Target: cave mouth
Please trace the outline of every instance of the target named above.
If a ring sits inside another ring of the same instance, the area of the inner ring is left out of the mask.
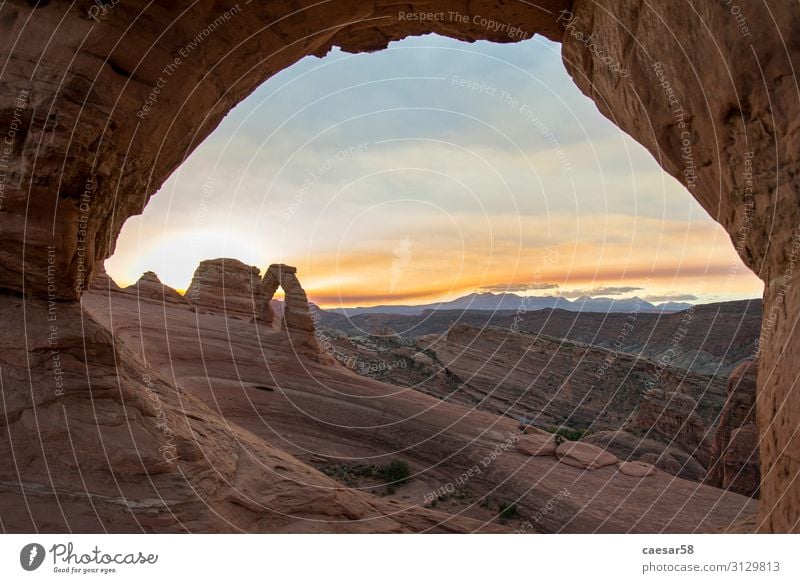
[[[241,103],[168,179],[141,214],[128,220],[105,267],[117,283],[130,284],[144,271],[155,271],[165,284],[183,291],[200,261],[225,255],[262,268],[279,261],[298,267],[306,289],[316,304],[350,313],[355,307],[388,304],[433,305],[473,294],[504,293],[534,297],[556,295],[572,301],[583,295],[630,300],[638,296],[650,303],[719,301],[760,296],[761,282],[743,266],[724,233],[680,183],[664,172],[649,153],[598,112],[595,105],[576,88],[561,60],[561,45],[540,37],[509,44],[482,42],[469,44],[433,34],[394,42],[378,53],[350,55],[335,48],[323,58],[308,57],[274,75]]]
[[[559,338],[559,352],[575,352],[575,368],[557,363],[565,378],[559,379],[546,368],[534,375],[548,377],[535,387],[567,407],[582,400],[573,377],[586,374],[585,359],[572,345],[587,338],[527,326],[526,313],[550,308],[604,316],[588,344],[609,349],[627,329],[626,316],[646,327],[640,312],[692,324],[693,316],[671,317],[698,304],[720,304],[705,333],[719,330],[715,317],[731,320],[728,330],[755,329],[748,305],[732,307],[727,303],[761,296],[762,284],[732,249],[728,235],[678,181],[665,172],[648,151],[602,115],[566,73],[559,43],[537,38],[512,44],[466,43],[433,34],[394,42],[378,53],[350,55],[336,49],[322,59],[308,57],[267,80],[238,106],[172,175],[139,216],[123,228],[109,271],[118,281],[138,275],[124,272],[125,264],[159,272],[163,280],[180,289],[192,267],[210,256],[229,255],[265,270],[255,314],[268,325],[289,330],[294,349],[331,356],[355,372],[403,387],[419,388],[446,401],[454,395],[468,364],[442,361],[431,349],[415,360],[403,357],[410,341],[437,329],[437,310],[452,308],[453,343],[466,336],[465,353],[482,341],[468,326],[501,325],[520,332]],[[623,347],[613,358],[665,359],[674,378],[669,382],[649,378],[643,367],[629,370],[668,396],[647,396],[621,379],[619,387],[598,387],[596,391],[633,419],[636,431],[666,415],[677,426],[693,426],[694,442],[672,435],[691,455],[646,453],[666,471],[693,481],[704,479],[706,468],[723,466],[718,452],[713,463],[710,442],[723,407],[720,397],[728,376],[755,353],[755,339],[748,335],[746,347],[732,334],[722,356],[705,341],[676,349],[659,347],[649,334],[643,343]],[[590,436],[598,444],[617,447],[616,440],[600,434],[625,428],[576,408],[559,415],[493,401],[505,388],[468,387],[487,394],[483,409],[518,420],[522,427],[553,432],[560,437]],[[326,316],[309,312],[306,291],[321,308],[346,316],[348,341],[319,333]],[[678,375],[703,375],[711,390],[692,380],[686,400],[676,389]],[[642,398],[642,411],[630,409],[616,393]],[[283,309],[276,314],[269,303],[279,289],[285,291]],[[598,385],[613,375],[611,365],[599,363]],[[620,333],[597,342],[608,319]],[[416,377],[409,371],[428,360],[436,364]],[[428,381],[441,373],[448,382],[432,388]],[[498,312],[496,320],[481,320],[481,312]],[[496,347],[516,339],[494,336]],[[753,495],[752,478],[739,493]],[[331,355],[324,348],[326,342],[339,342]],[[504,374],[514,375],[522,357]],[[385,355],[369,353],[377,345]]]

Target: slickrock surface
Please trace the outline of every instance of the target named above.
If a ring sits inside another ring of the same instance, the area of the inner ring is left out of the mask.
[[[444,402],[418,392],[367,379],[344,369],[300,359],[286,344],[282,333],[258,323],[193,312],[171,303],[144,310],[134,296],[122,294],[107,294],[91,291],[82,302],[93,319],[113,328],[119,359],[130,364],[130,396],[149,411],[139,422],[107,421],[127,432],[129,423],[142,424],[151,437],[141,436],[149,456],[143,469],[154,476],[153,482],[134,482],[141,491],[130,493],[136,500],[157,500],[107,528],[138,531],[134,517],[153,514],[144,524],[148,530],[171,531],[176,527],[157,498],[160,492],[190,530],[325,531],[479,530],[466,508],[461,523],[420,508],[425,493],[441,488],[475,465],[481,469],[465,485],[476,499],[515,500],[522,517],[534,513],[565,487],[571,494],[538,524],[547,532],[682,532],[719,529],[755,509],[752,499],[659,473],[644,480],[621,474],[613,465],[582,474],[551,456],[530,456],[516,452],[509,435],[520,435],[516,421]],[[377,497],[338,488],[320,497],[332,483],[309,466],[359,459],[367,463],[384,463],[399,456],[412,468],[412,499],[404,499],[402,487],[394,496]],[[158,446],[170,445],[159,425],[157,405],[145,387],[148,373],[173,432],[183,476],[160,462]],[[100,444],[86,442],[86,456],[93,461],[92,483],[109,485],[101,494],[117,492]],[[99,528],[88,500],[76,495],[69,509],[86,529]],[[4,523],[8,529],[29,523],[19,491],[6,491],[4,502],[21,510]],[[115,360],[109,357],[93,366],[93,375],[117,392],[115,375],[102,363]],[[64,467],[70,458],[58,450],[64,492],[84,487]],[[89,395],[80,389],[85,362],[69,361],[77,397]],[[120,449],[116,463],[125,468],[140,468],[136,454]],[[40,517],[52,511],[53,497],[42,496]],[[224,519],[214,518],[201,502],[207,496]],[[109,334],[97,328],[98,350],[110,344]],[[67,335],[67,313],[63,313],[65,358],[72,341]],[[50,370],[43,366],[39,374],[42,388],[47,389]],[[4,367],[6,386],[20,369]],[[47,477],[31,473],[31,484],[46,484]],[[234,485],[222,486],[219,481],[236,475]],[[15,483],[12,467],[2,481]],[[14,412],[30,406],[21,402],[12,405]],[[169,387],[164,378],[175,379],[179,388]],[[155,374],[136,364],[144,360]],[[192,438],[190,431],[209,437]],[[22,373],[16,383],[27,383]],[[399,508],[407,511],[386,516]],[[105,442],[115,443],[110,433]]]
[[[60,303],[54,311],[44,302],[27,302],[24,314],[21,299],[6,295],[0,303],[0,317],[14,326],[0,339],[4,397],[3,433],[8,437],[0,441],[0,493],[4,530],[14,532],[373,532],[469,532],[484,529],[482,522],[408,506],[402,507],[360,491],[346,489],[313,468],[226,419],[186,390],[172,386],[157,372],[146,366],[124,341],[112,341],[111,333],[77,305]],[[162,337],[164,315],[186,322],[188,332],[196,315],[174,303],[157,306],[128,294],[92,292],[88,303],[125,305],[119,329],[148,328],[147,333]],[[40,357],[29,381],[23,329],[51,328],[47,316],[54,315],[58,331],[53,341],[32,347]],[[208,317],[221,338],[228,324],[223,316]],[[208,366],[225,353],[221,342],[209,354]],[[198,372],[199,357],[184,365]],[[172,340],[179,354],[186,338]],[[168,357],[149,352],[159,363]],[[137,312],[146,314],[142,320],[130,317]],[[30,447],[43,439],[47,447]],[[75,465],[75,455],[81,456],[81,465]],[[503,530],[490,524],[488,531]]]
[[[739,366],[731,375],[728,382],[728,397],[722,411],[713,442],[707,483],[735,491],[748,496],[758,496],[760,476],[758,449],[759,434],[757,429],[755,408],[756,404],[756,384],[758,368],[756,362],[748,362]]]
[[[194,272],[193,277],[184,297],[200,312],[221,313],[230,317],[255,318],[264,300],[259,268],[247,265],[235,259],[225,258],[203,260]]]
[[[697,396],[702,405],[696,407],[697,414],[710,421],[715,420],[725,399],[725,383],[714,378],[669,367],[662,367],[651,361],[594,347],[547,337],[516,333],[503,329],[491,327],[481,329],[459,323],[442,337],[428,339],[429,350],[436,354],[441,368],[458,381],[451,389],[430,385],[431,392],[443,398],[450,395],[497,413],[512,415],[524,423],[539,425],[563,425],[596,431],[620,429],[634,414],[644,397],[646,382]],[[644,412],[656,414],[654,408]],[[668,434],[670,441],[677,434]]]
[[[590,444],[581,442],[564,442],[556,448],[556,454],[560,462],[570,466],[592,471],[603,467],[617,464],[618,458],[612,454],[600,448]]]
[[[650,464],[639,461],[628,462],[624,461],[620,461],[618,464],[619,471],[626,475],[637,477],[644,477],[652,475],[655,473],[655,468]]]
[[[147,300],[159,303],[163,302],[182,305],[187,305],[188,303],[181,294],[172,288],[162,283],[158,277],[154,272],[149,271],[144,273],[136,283],[120,290],[122,293],[131,294],[141,300]]]
[[[516,446],[516,450],[521,453],[532,456],[552,456],[556,454],[556,444],[552,435],[527,434],[519,437]]]

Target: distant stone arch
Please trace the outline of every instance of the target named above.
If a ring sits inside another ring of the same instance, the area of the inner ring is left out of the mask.
[[[297,271],[296,267],[283,264],[271,264],[267,270],[262,281],[263,305],[260,311],[261,318],[267,325],[274,325],[276,316],[271,304],[274,295],[278,288],[282,288],[285,294],[283,315],[280,328],[287,331],[292,342],[298,349],[320,352],[315,333],[315,325],[310,309],[307,295],[296,275]]]

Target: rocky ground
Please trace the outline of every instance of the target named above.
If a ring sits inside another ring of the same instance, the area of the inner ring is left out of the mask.
[[[689,312],[667,313],[609,313],[571,312],[559,309],[528,311],[436,310],[417,316],[378,314],[364,314],[346,317],[337,313],[319,310],[319,320],[322,326],[343,332],[349,336],[379,335],[387,330],[410,341],[427,334],[445,334],[454,324],[466,324],[479,328],[489,326],[557,338],[630,354],[652,360],[668,357],[670,366],[703,374],[727,377],[736,367],[754,354],[761,325],[761,301],[756,299],[698,305]]]
[[[676,477],[647,464],[628,465],[613,452],[529,427],[523,435],[519,421],[490,408],[475,407],[472,395],[463,395],[463,402],[433,394],[459,381],[447,377],[419,390],[412,387],[432,363],[450,358],[469,337],[469,329],[454,334],[447,346],[435,347],[400,346],[406,366],[393,366],[406,386],[386,383],[337,361],[335,346],[350,346],[351,339],[341,336],[329,345],[324,334],[316,337],[328,360],[296,351],[290,330],[214,309],[198,310],[189,303],[166,301],[150,294],[119,293],[108,280],[84,296],[76,330],[91,328],[98,352],[107,356],[89,363],[96,390],[107,385],[108,403],[85,420],[85,431],[72,433],[72,447],[80,447],[96,474],[85,485],[64,467],[60,492],[76,492],[70,499],[48,493],[46,468],[32,475],[24,495],[43,487],[37,512],[46,513],[61,507],[74,529],[130,531],[225,530],[315,532],[431,532],[515,531],[524,532],[686,532],[723,530],[756,511],[751,498]],[[36,426],[10,404],[13,440],[3,458],[20,457],[14,443],[29,443]],[[20,528],[27,514],[9,469],[2,495],[5,506],[20,508],[19,516],[9,516],[6,528]],[[373,339],[356,340],[349,349],[366,354],[376,365],[396,356],[381,353]],[[66,448],[52,464],[68,464],[70,436],[51,436]],[[85,340],[61,337],[62,350],[74,352]],[[119,506],[113,523],[108,523],[107,508],[96,514],[94,504]],[[468,379],[469,358],[455,367],[461,381]],[[122,381],[125,393],[122,410],[113,390]],[[402,478],[386,469],[399,465],[409,470]],[[52,413],[68,402],[53,398]],[[106,428],[98,438],[90,429],[98,425]],[[585,389],[576,380],[573,398]],[[150,452],[143,470],[140,451]],[[54,520],[49,528],[57,530],[64,525]],[[124,502],[139,499],[140,509]]]
[[[601,446],[625,460],[648,462],[671,474],[732,489],[749,496],[758,495],[758,433],[755,421],[755,367],[750,366],[761,323],[760,301],[739,301],[703,305],[675,314],[630,313],[579,313],[548,309],[525,313],[501,311],[430,311],[420,316],[365,314],[349,317],[318,310],[318,319],[338,361],[358,374],[418,390],[448,401],[482,409]]]

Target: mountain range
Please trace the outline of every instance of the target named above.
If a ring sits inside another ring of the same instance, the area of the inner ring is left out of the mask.
[[[401,315],[420,315],[428,311],[451,310],[516,311],[533,311],[551,308],[577,312],[612,312],[621,313],[644,312],[678,312],[690,308],[693,304],[682,302],[667,302],[657,305],[638,297],[619,299],[584,296],[571,300],[562,297],[550,296],[523,296],[513,293],[505,293],[475,292],[450,301],[418,305],[381,305],[368,307],[342,308],[331,309],[326,311],[348,316],[373,313]]]

